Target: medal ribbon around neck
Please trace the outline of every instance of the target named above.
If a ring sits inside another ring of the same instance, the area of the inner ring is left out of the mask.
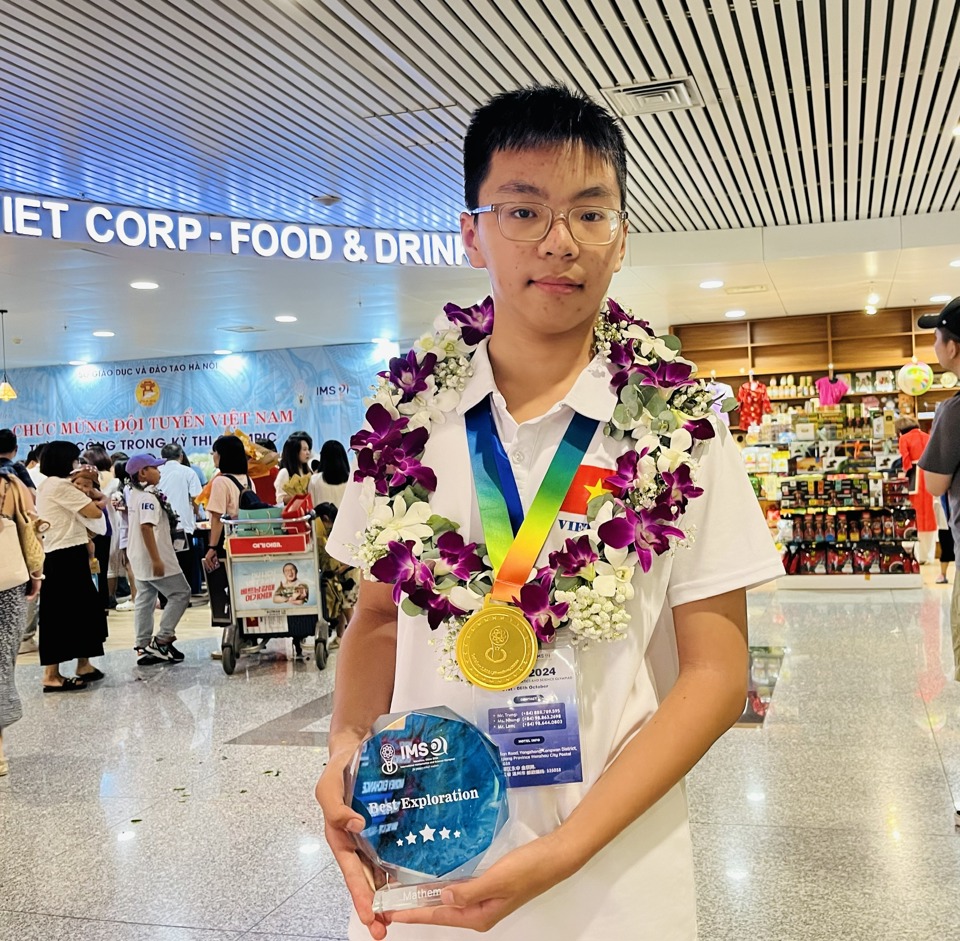
[[[490,599],[512,604],[527,581],[557,516],[567,492],[600,423],[594,419],[574,413],[531,506],[528,515],[524,515],[513,473],[496,430],[488,396],[466,413],[466,424],[472,467],[484,537],[495,575]]]

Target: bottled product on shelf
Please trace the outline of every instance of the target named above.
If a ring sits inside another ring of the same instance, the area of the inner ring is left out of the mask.
[[[914,551],[918,536],[915,512],[909,502],[909,484],[905,478],[884,479],[880,474],[865,475],[810,475],[782,480],[779,531],[785,571],[788,575],[872,575],[919,574],[919,564]]]

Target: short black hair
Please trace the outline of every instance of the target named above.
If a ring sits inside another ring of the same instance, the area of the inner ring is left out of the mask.
[[[121,485],[130,480],[130,475],[127,474],[126,469],[126,458],[117,460],[113,463],[113,472],[116,479]]]
[[[349,475],[349,460],[344,447],[339,441],[332,439],[324,443],[320,452],[320,472],[325,482],[331,485],[337,485],[347,482]]]
[[[110,456],[110,460],[115,463],[118,462],[124,462],[128,459],[129,455],[125,452],[121,450],[111,452]]]
[[[80,458],[80,449],[74,442],[63,440],[49,441],[44,447],[40,459],[40,472],[47,477],[53,477],[68,478],[74,467],[74,463]]]
[[[220,456],[219,469],[221,473],[246,475],[248,471],[248,459],[241,439],[233,435],[224,435],[217,438],[211,448]]]
[[[161,450],[161,457],[167,460],[179,461],[183,454],[183,450],[179,444],[171,443],[164,446]]]
[[[300,438],[306,441],[310,449],[313,450],[313,438],[307,431],[303,430],[292,431],[289,437],[292,438]]]
[[[40,443],[28,451],[26,460],[27,464],[35,461],[39,464],[40,456],[45,445],[44,443]]]
[[[621,194],[621,210],[626,205],[626,150],[623,132],[613,115],[588,97],[561,84],[530,86],[499,94],[475,111],[464,139],[463,156],[465,206],[470,211],[479,206],[479,190],[488,173],[495,152],[530,149],[578,143],[588,152],[613,165]]]
[[[95,467],[100,471],[110,471],[112,466],[111,461],[105,447],[101,445],[94,445],[84,451],[82,457],[85,462]]]
[[[16,434],[9,428],[0,429],[0,454],[3,454],[15,451],[18,446],[18,440]]]

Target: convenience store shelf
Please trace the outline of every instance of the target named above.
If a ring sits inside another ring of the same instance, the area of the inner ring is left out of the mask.
[[[870,590],[915,589],[922,588],[923,582],[921,574],[880,574],[784,575],[777,580],[777,590]]]

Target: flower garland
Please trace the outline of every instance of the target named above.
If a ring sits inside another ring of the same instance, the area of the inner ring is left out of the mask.
[[[689,501],[704,493],[694,482],[697,465],[691,454],[696,442],[716,435],[710,416],[714,399],[705,382],[695,378],[696,366],[680,356],[680,343],[674,336],[656,336],[645,321],[636,319],[609,298],[595,325],[595,350],[606,359],[618,400],[604,433],[625,442],[614,473],[605,479],[606,490],[588,501],[588,530],[549,555],[548,564],[536,571],[515,600],[541,641],[552,642],[558,629],[569,628],[574,643],[623,639],[630,617],[624,606],[634,595],[633,578],[637,567],[649,572],[655,555],[663,555],[692,537],[678,526]],[[492,332],[494,313],[490,297],[469,309],[447,304],[433,327],[406,356],[391,359],[367,404],[366,427],[351,438],[368,521],[354,550],[366,577],[393,585],[393,599],[409,616],[425,615],[432,630],[446,624],[440,671],[449,679],[460,677],[453,655],[457,633],[471,613],[481,608],[495,578],[484,543],[465,543],[456,523],[433,513],[429,500],[438,483],[434,471],[421,462],[432,426],[454,410],[473,371],[471,360],[478,344]]]

